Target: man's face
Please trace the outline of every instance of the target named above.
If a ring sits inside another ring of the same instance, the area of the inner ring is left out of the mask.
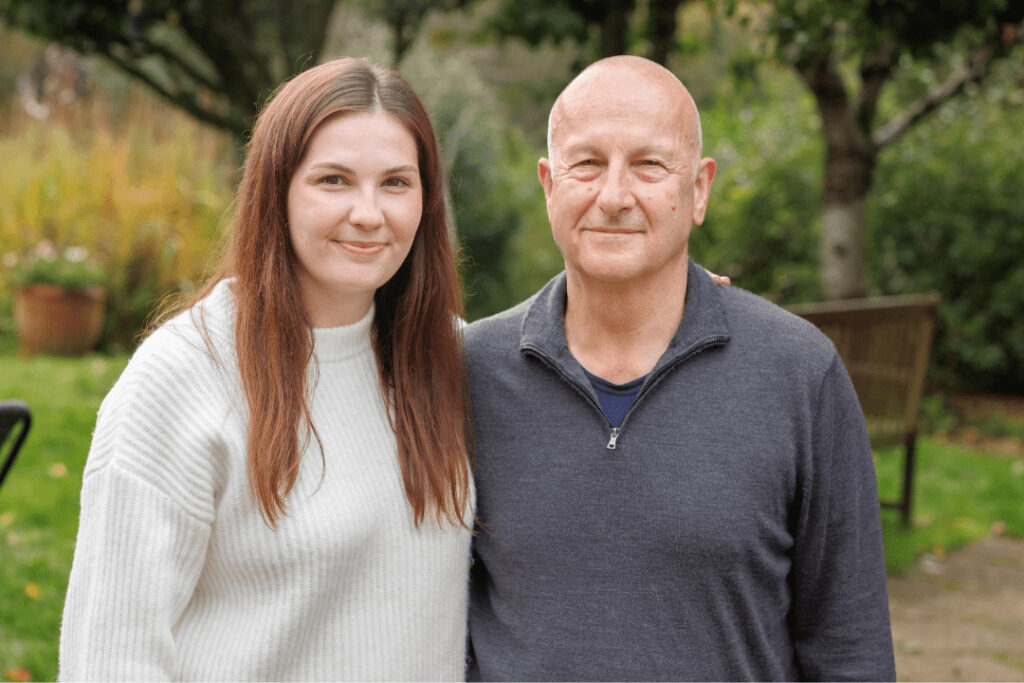
[[[714,160],[698,161],[693,139],[696,114],[680,88],[678,92],[624,70],[612,70],[578,87],[563,99],[552,120],[551,159],[540,159],[538,173],[545,192],[552,232],[570,273],[597,281],[616,282],[635,281],[671,268],[685,267],[690,226],[702,222],[714,171]]]

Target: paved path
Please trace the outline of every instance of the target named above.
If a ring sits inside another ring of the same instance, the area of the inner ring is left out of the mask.
[[[971,544],[942,560],[926,556],[907,576],[889,578],[890,605],[898,680],[904,681],[1024,681],[1024,539],[989,538]]]

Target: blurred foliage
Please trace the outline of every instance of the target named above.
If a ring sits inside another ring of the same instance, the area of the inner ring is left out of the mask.
[[[822,293],[828,299],[862,297],[868,293],[866,223],[861,207],[871,191],[878,153],[930,116],[946,101],[959,96],[987,78],[994,64],[1014,53],[1014,46],[1024,42],[1024,3],[1007,0],[849,0],[780,0],[770,3],[743,3],[742,13],[759,16],[758,26],[767,53],[792,66],[815,97],[822,122],[822,137],[827,147],[822,191],[826,212],[822,237],[821,267]],[[928,70],[912,68],[919,62],[943,73],[941,80],[918,96],[905,97],[895,116],[877,122],[878,98],[889,95],[894,77]],[[731,13],[738,13],[736,0],[723,3]]]
[[[857,61],[871,56],[886,42],[893,41],[898,49],[919,56],[928,56],[936,46],[950,41],[966,32],[995,30],[998,37],[1000,25],[1018,23],[1024,16],[1024,8],[1013,0],[843,0],[774,0],[771,5],[773,11],[765,27],[774,38],[774,46],[780,58],[795,65],[804,66],[821,59],[831,51]],[[724,4],[735,7],[737,3],[731,0]]]
[[[82,53],[101,55],[133,78],[202,121],[231,132],[240,143],[259,105],[280,82],[312,63],[319,54],[336,0],[294,0],[286,4],[272,0],[212,0],[184,2],[177,0],[117,1],[49,0],[0,0],[0,19],[41,38],[58,42]]]
[[[705,224],[694,228],[691,238],[691,257],[717,273],[730,276],[735,284],[781,304],[818,299],[817,268],[820,230],[821,138],[814,133],[818,123],[813,101],[796,77],[785,69],[763,65],[756,80],[744,80],[722,89],[715,102],[701,109],[706,156],[712,156],[718,164]]]
[[[36,284],[52,285],[68,290],[85,290],[106,284],[106,274],[91,258],[87,248],[75,245],[58,248],[50,241],[44,240],[24,254],[9,252],[3,255],[3,265],[9,267],[8,274],[11,285],[15,287],[24,287]]]
[[[1024,118],[1019,114],[1024,100],[1024,83],[987,88],[978,97],[948,103],[934,120],[914,131],[895,149],[880,158],[869,214],[872,279],[883,293],[935,290],[942,294],[933,350],[932,380],[947,388],[1024,393],[1024,252],[1024,201],[1021,194],[1024,158],[1010,141],[1024,139]]]
[[[14,112],[0,117],[0,151],[8,165],[25,171],[0,175],[0,252],[21,250],[47,237],[63,244],[82,243],[106,263],[120,293],[107,330],[107,349],[126,346],[159,296],[189,287],[210,262],[237,165],[226,138],[138,97],[138,88],[89,63],[101,115],[84,112],[36,125]],[[1019,227],[1024,205],[1014,180],[1022,176],[1020,156],[1007,141],[1021,138],[1021,62],[1005,60],[982,89],[940,109],[880,155],[868,206],[869,242],[868,259],[873,293],[906,293],[937,289],[944,294],[930,376],[932,387],[1024,392],[1024,332],[1015,314],[1023,309]],[[535,46],[512,34],[497,42],[488,27],[507,7],[498,0],[456,3],[462,11],[424,11],[415,16],[420,25],[400,67],[427,105],[441,140],[470,320],[499,311],[529,296],[563,266],[550,236],[543,195],[536,177],[536,160],[545,154],[543,133],[548,107],[573,73],[573,62],[595,46],[595,23],[582,43],[541,37]],[[817,275],[824,140],[813,95],[788,63],[766,60],[757,30],[767,16],[764,4],[744,2],[732,18],[712,10],[712,4],[689,2],[678,7],[680,31],[669,65],[690,85],[702,112],[706,154],[718,160],[718,171],[705,224],[693,230],[691,257],[741,286],[782,304],[821,298]],[[383,15],[355,2],[332,14],[324,56],[365,53],[385,62],[392,56],[394,32]],[[879,99],[879,118],[889,119],[957,66],[957,45],[936,45],[940,68],[905,56]],[[10,64],[31,58],[31,49],[18,38],[0,45],[0,79],[12,84],[19,71]],[[638,0],[628,36],[639,51],[647,50],[651,0]],[[831,11],[836,18],[848,10],[821,3],[792,4],[792,11]],[[848,83],[857,79],[855,62],[837,64]],[[0,295],[0,328],[10,303]],[[702,49],[683,49],[696,39]]]
[[[209,263],[217,241],[220,222],[230,199],[233,157],[227,136],[199,124],[183,114],[155,104],[152,97],[137,91],[135,104],[119,120],[109,120],[100,102],[84,105],[64,120],[35,121],[15,111],[10,136],[0,138],[0,159],[19,172],[0,174],[0,241],[4,251],[23,252],[45,239],[61,246],[82,245],[106,268],[109,310],[101,346],[107,350],[131,348],[155,303],[164,295],[190,288]],[[4,292],[9,290],[6,281],[0,281]]]
[[[501,40],[513,37],[522,39],[535,46],[572,41],[582,48],[574,67],[577,71],[596,59],[621,54],[641,54],[661,64],[667,64],[673,53],[692,48],[686,36],[678,36],[680,10],[694,0],[498,0],[488,22],[488,29]]]
[[[980,405],[972,404],[973,394],[959,394],[953,395],[944,393],[923,396],[921,406],[921,424],[923,432],[942,438],[954,438],[970,442],[985,439],[1013,439],[1019,442],[1018,451],[1024,452],[1024,404],[1005,396],[987,400]]]
[[[448,11],[468,5],[468,0],[355,0],[355,4],[359,5],[368,17],[378,20],[386,25],[390,34],[391,52],[390,64],[396,65],[401,63],[420,33],[426,16],[432,11],[441,12]]]
[[[475,68],[466,55],[442,55],[423,49],[413,53],[403,71],[429,110],[442,148],[442,161],[448,180],[449,206],[462,261],[462,275],[466,296],[466,315],[469,320],[508,306],[508,243],[519,228],[518,206],[506,200],[501,189],[504,175],[505,125],[498,115],[494,93],[477,75]]]

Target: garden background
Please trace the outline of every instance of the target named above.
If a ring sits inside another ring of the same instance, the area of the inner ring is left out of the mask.
[[[630,2],[473,0],[414,1],[304,0],[289,5],[260,0],[102,3],[0,0],[0,321],[0,399],[19,398],[31,405],[36,424],[0,496],[0,681],[54,678],[58,630],[75,535],[81,475],[99,402],[120,373],[154,309],[165,297],[192,292],[216,260],[232,217],[230,203],[255,105],[285,76],[323,59],[348,53],[396,65],[426,102],[440,135],[470,320],[523,300],[560,269],[560,257],[550,238],[535,162],[544,152],[546,115],[555,96],[582,66],[603,54],[640,53],[665,63],[688,85],[701,110],[706,154],[719,162],[707,221],[691,237],[691,257],[742,286],[783,305],[839,296],[937,292],[942,296],[923,406],[914,524],[906,530],[883,511],[888,570],[899,576],[984,536],[1024,537],[1024,159],[1024,55],[1021,7],[1008,1],[952,2],[635,0]],[[77,358],[19,355],[12,319],[12,270],[44,239],[61,248],[81,245],[104,270],[108,309],[97,353]],[[844,239],[851,259],[841,283],[823,281],[823,235]],[[877,454],[882,494],[897,492],[900,460],[895,451]],[[856,218],[850,234],[836,234],[835,212]],[[1024,654],[1013,654],[1006,666],[1024,680]]]

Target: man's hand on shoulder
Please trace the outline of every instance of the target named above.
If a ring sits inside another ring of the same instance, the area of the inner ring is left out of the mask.
[[[721,276],[716,274],[705,268],[705,270],[715,283],[716,285],[723,286],[730,286],[731,282],[730,278],[726,276]]]

